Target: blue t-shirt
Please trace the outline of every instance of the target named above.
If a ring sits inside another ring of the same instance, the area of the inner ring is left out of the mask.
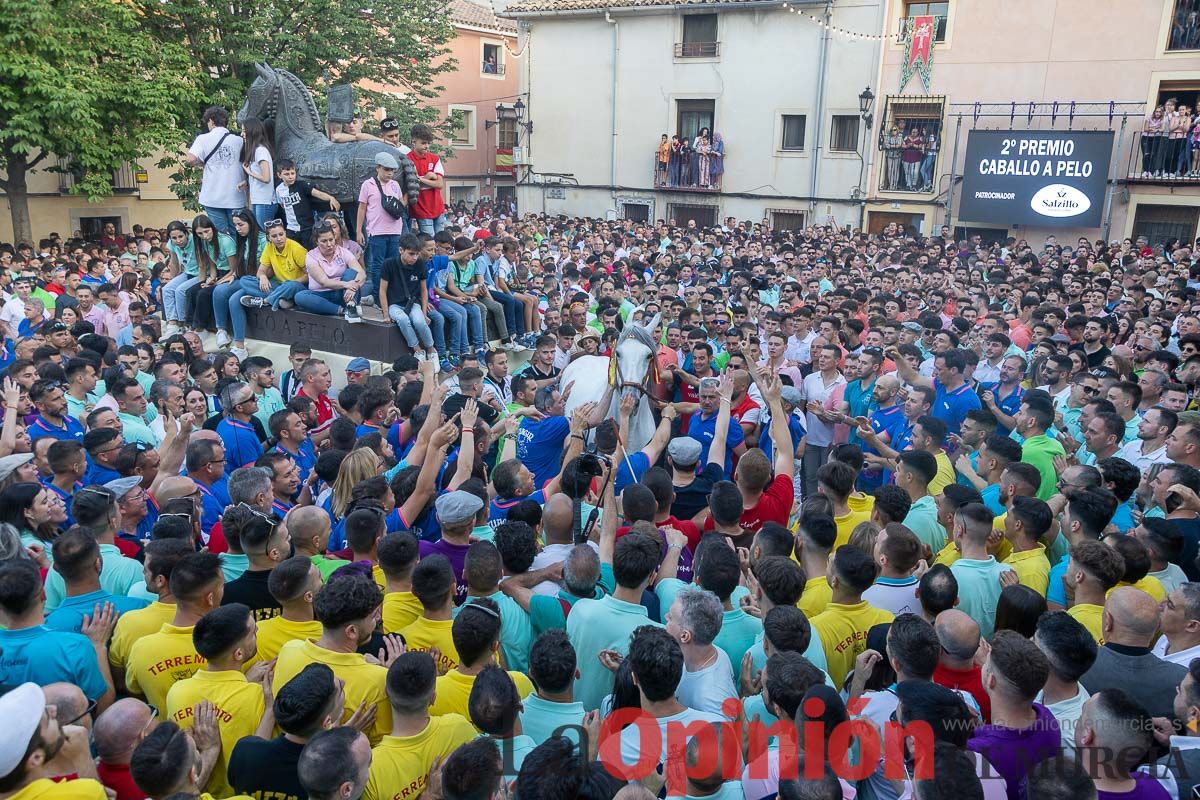
[[[1006,509],[1000,499],[1000,484],[991,484],[980,492],[985,506],[996,516],[1006,513]]]
[[[949,433],[958,434],[967,413],[971,410],[981,408],[981,402],[978,396],[970,385],[965,383],[953,390],[947,390],[943,384],[935,379],[936,398],[932,411],[933,416],[942,420],[946,423]]]
[[[107,684],[100,670],[95,650],[90,640],[82,634],[57,630],[44,625],[17,630],[0,630],[0,650],[3,654],[0,664],[0,685],[15,686],[31,681],[42,686],[57,682],[73,683],[81,689],[89,700],[98,700],[107,690]]]
[[[298,454],[292,454],[281,446],[277,444],[272,451],[285,454],[292,458],[299,468],[300,472],[301,483],[307,480],[309,474],[316,462],[316,456],[310,440],[306,439],[298,449]]]
[[[252,425],[229,418],[224,418],[218,424],[216,430],[224,445],[226,458],[224,467],[226,475],[241,467],[250,466],[262,455],[262,446]]]
[[[539,489],[527,496],[502,500],[498,498],[493,499],[489,505],[489,517],[488,524],[493,530],[507,521],[507,515],[510,509],[520,502],[526,500],[531,500],[542,506],[547,501],[543,489]]]
[[[118,616],[128,611],[138,610],[147,606],[150,602],[145,599],[113,594],[103,589],[85,594],[64,598],[56,609],[45,617],[45,625],[52,629],[76,633],[80,632],[84,617],[92,615],[97,604],[111,603]]]
[[[82,441],[85,432],[83,427],[79,422],[69,415],[64,417],[64,427],[55,426],[39,414],[28,428],[30,440],[35,441],[47,437],[62,441]]]
[[[850,416],[854,417],[861,416],[868,416],[875,405],[873,394],[875,380],[864,387],[861,379],[856,379],[846,384],[843,395],[843,400],[848,404],[850,411]],[[857,433],[857,428],[851,427],[848,443],[861,445],[861,440]]]
[[[1060,561],[1052,565],[1049,575],[1049,580],[1046,597],[1048,602],[1055,603],[1065,608],[1067,604],[1066,590],[1062,580],[1068,568],[1070,559],[1069,554],[1062,556]]]
[[[691,417],[688,429],[688,436],[695,439],[701,443],[702,449],[699,464],[708,464],[709,450],[715,436],[715,431],[718,413],[714,413],[705,420],[703,412],[697,412]],[[733,469],[732,452],[739,444],[744,443],[744,433],[739,423],[730,417],[727,437],[724,464],[724,473],[726,478],[731,477]]]
[[[221,518],[226,507],[232,504],[228,491],[228,477],[223,477],[222,479],[214,483],[212,487],[207,487],[194,480],[201,494],[202,506],[202,513],[201,528],[206,538],[212,529]]]
[[[89,469],[85,474],[83,483],[86,485],[101,485],[125,477],[116,471],[100,464],[90,463]]]
[[[996,392],[998,385],[993,390],[997,406],[1003,413],[1014,418],[1019,411],[1025,392],[1023,388],[1019,385],[1005,397],[1001,398]],[[1002,436],[1007,436],[1011,434],[1011,429],[1002,424],[998,424],[996,434]]]
[[[793,454],[797,446],[806,433],[802,420],[794,413],[788,415],[788,427],[792,445]],[[769,425],[764,424],[760,433],[759,445],[770,462],[774,464],[773,441],[770,435]]]
[[[565,442],[570,430],[570,423],[565,416],[549,416],[539,421],[527,417],[522,420],[516,435],[516,457],[533,473],[535,487],[540,489],[560,471]]]
[[[649,458],[645,452],[639,451],[629,455],[625,458],[618,459],[614,488],[615,495],[619,497],[624,488],[634,483],[638,483],[650,466]]]

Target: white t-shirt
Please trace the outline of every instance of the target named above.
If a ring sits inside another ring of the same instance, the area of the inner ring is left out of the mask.
[[[725,723],[726,719],[722,715],[685,708],[682,712],[653,720],[659,728],[660,752],[658,763],[663,764],[667,758],[668,736],[668,726],[672,727],[672,745],[676,744],[677,731],[694,722]],[[640,726],[633,723],[620,732],[621,760],[626,765],[637,764],[642,754]],[[693,737],[688,736],[686,742]],[[681,727],[676,728],[672,723]]]
[[[871,605],[881,609],[889,611],[895,615],[906,613],[920,613],[920,603],[916,597],[916,593],[919,581],[915,576],[904,579],[898,579],[878,578],[875,583],[863,593],[863,598]]]
[[[536,556],[529,570],[534,571],[565,562],[570,551],[576,546],[572,543],[546,545]],[[556,596],[562,587],[556,581],[543,581],[534,586],[532,592],[537,595]],[[599,549],[596,543],[590,541],[587,543],[598,555]],[[586,513],[584,517],[586,522]]]
[[[216,127],[196,138],[188,152],[205,162],[199,199],[202,206],[225,209],[240,209],[246,206],[245,192],[237,187],[247,178],[241,164],[242,138],[235,134],[224,135],[229,132],[223,127]]]
[[[266,161],[267,181],[260,181],[252,175],[247,176],[249,185],[249,202],[253,205],[274,205],[276,201],[273,175],[274,169],[272,156],[266,147],[261,145],[255,149],[251,169],[257,171],[261,162]]]
[[[1077,684],[1078,691],[1075,697],[1052,704],[1045,704],[1042,691],[1036,696],[1034,702],[1044,704],[1057,720],[1061,733],[1062,750],[1066,754],[1073,756],[1076,751],[1074,733],[1075,727],[1081,715],[1084,703],[1089,699],[1090,694],[1081,684]]]
[[[711,664],[694,672],[686,669],[686,665],[676,692],[677,699],[691,709],[723,716],[722,705],[727,698],[737,698],[739,695],[732,678],[733,672],[728,655],[721,647],[715,647],[715,659]]]
[[[1193,659],[1200,658],[1200,645],[1195,646],[1170,654],[1166,653],[1169,643],[1166,636],[1161,636],[1151,650],[1153,654],[1166,661],[1187,667]]]

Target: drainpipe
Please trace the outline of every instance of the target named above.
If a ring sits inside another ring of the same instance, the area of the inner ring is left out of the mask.
[[[616,212],[616,175],[617,153],[617,103],[619,48],[619,22],[612,17],[610,12],[605,10],[605,21],[612,25],[612,53],[611,108],[610,106],[611,128],[610,173],[610,189],[613,200],[613,208]]]
[[[809,197],[814,198],[811,202],[812,217],[816,216],[819,181],[823,143],[823,124],[825,112],[825,89],[830,33],[829,27],[832,15],[832,2],[827,2],[824,14],[824,22],[822,44],[819,59],[817,79],[818,83],[816,108],[815,145],[812,162]],[[815,224],[815,220],[810,220],[808,224]]]

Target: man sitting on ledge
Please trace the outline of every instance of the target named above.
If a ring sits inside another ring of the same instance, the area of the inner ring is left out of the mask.
[[[308,253],[306,263],[308,278],[308,288],[295,294],[294,304],[302,310],[325,315],[336,315],[343,310],[347,323],[361,323],[361,317],[357,302],[359,293],[365,281],[365,271],[351,252],[336,244],[337,233],[333,223],[325,222],[314,227],[317,247]]]

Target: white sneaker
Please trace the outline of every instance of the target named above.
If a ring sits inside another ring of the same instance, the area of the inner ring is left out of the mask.
[[[286,299],[281,299],[278,304],[280,309],[284,309],[285,310],[294,308],[294,301]]]
[[[425,358],[427,361],[431,361],[436,364],[440,363],[440,357],[438,351],[435,349],[426,353]]]
[[[362,318],[356,303],[347,303],[345,309],[344,317],[347,323],[354,324],[362,323]]]
[[[427,359],[424,350],[416,350],[412,353],[418,362],[425,362]]]
[[[179,334],[181,330],[180,326],[174,321],[168,321],[163,328],[163,337],[165,338]]]
[[[232,340],[229,334],[223,330],[218,330],[216,337],[216,346],[219,348],[223,348],[229,345]]]
[[[244,348],[234,347],[230,349],[230,353],[236,357],[239,361],[243,361],[249,356],[248,351]]]

